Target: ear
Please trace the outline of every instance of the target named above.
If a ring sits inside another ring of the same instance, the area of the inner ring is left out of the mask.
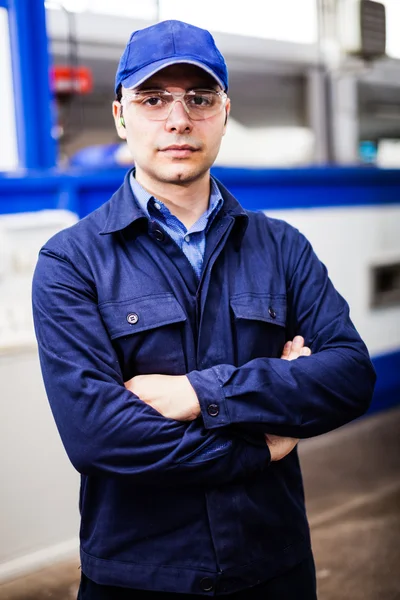
[[[225,135],[227,126],[228,118],[230,113],[231,107],[231,102],[229,98],[228,98],[226,102],[225,108],[225,112],[226,116],[225,117],[225,121],[222,135]]]
[[[115,125],[118,135],[122,139],[126,139],[127,137],[124,118],[122,115],[122,107],[119,101],[114,101],[112,105],[112,109]]]

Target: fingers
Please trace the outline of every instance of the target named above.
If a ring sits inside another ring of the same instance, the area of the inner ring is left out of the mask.
[[[281,358],[284,359],[288,360],[288,358],[290,354],[292,346],[292,342],[290,341],[288,341],[284,346]]]
[[[303,337],[298,335],[294,337],[292,345],[292,351],[298,354],[300,353],[300,351],[304,346],[304,339]]]
[[[311,351],[309,347],[303,347],[300,352],[300,355],[303,356],[309,356],[311,355]]]
[[[271,461],[274,462],[280,460],[292,451],[297,444],[299,440],[296,438],[278,436],[273,434],[264,434],[266,442],[269,448],[271,456]]]
[[[311,356],[311,351],[309,347],[304,346],[304,338],[301,336],[295,336],[295,338],[291,341],[286,342],[282,353],[281,358],[285,360],[294,360],[301,356]]]

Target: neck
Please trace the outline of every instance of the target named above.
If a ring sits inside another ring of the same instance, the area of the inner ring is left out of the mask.
[[[198,180],[185,184],[177,184],[155,181],[147,176],[140,168],[136,167],[135,177],[139,184],[156,198],[162,201],[174,216],[175,216],[189,229],[200,217],[208,209],[210,192],[210,173],[208,171]]]

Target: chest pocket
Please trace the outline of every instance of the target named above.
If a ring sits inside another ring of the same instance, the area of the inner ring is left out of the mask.
[[[134,298],[120,302],[107,302],[99,305],[99,309],[117,354],[125,380],[140,374],[169,374],[173,375],[184,374],[186,370],[183,344],[184,324],[186,317],[184,310],[172,293],[163,293],[150,296]]]
[[[280,358],[286,339],[286,320],[287,308],[285,295],[250,293],[244,293],[231,297],[230,302],[237,365],[240,366],[252,359],[261,357]]]

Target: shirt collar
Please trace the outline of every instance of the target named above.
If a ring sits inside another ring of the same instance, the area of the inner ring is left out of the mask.
[[[167,219],[171,214],[167,206],[160,200],[156,198],[139,184],[134,175],[134,171],[132,170],[129,177],[129,181],[133,194],[137,201],[140,207],[147,216],[151,219],[150,208],[152,204],[158,203],[160,212]],[[211,176],[211,184],[209,204],[208,208],[205,214],[206,218],[208,219],[217,212],[223,203],[223,199],[221,193],[215,180]]]
[[[99,233],[103,235],[120,231],[140,220],[147,220],[147,213],[142,208],[136,195],[132,189],[130,179],[132,172],[134,175],[134,168],[125,175],[124,182],[111,198],[109,202],[109,211],[105,226]],[[220,181],[213,177],[212,180],[215,184],[219,192],[218,197],[223,199],[223,205],[219,213],[222,215],[227,214],[235,218],[236,222],[235,230],[240,234],[240,239],[242,238],[247,227],[248,221],[248,215],[231,193],[224,187]]]

